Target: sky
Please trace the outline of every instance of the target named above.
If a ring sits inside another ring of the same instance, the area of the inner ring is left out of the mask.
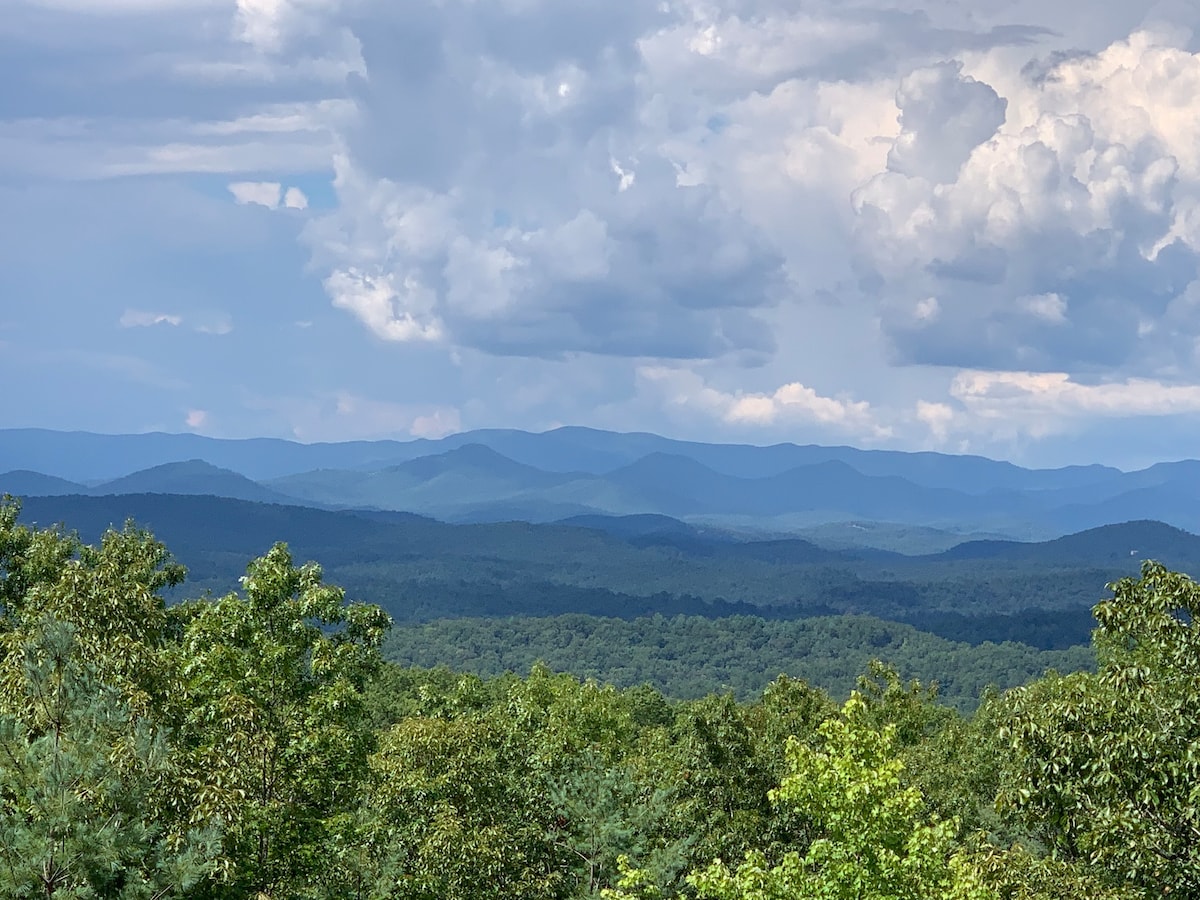
[[[188,431],[219,437],[280,436],[304,441],[428,437],[487,426],[542,430],[568,424],[713,441],[814,443],[982,454],[1038,466],[1101,462],[1128,468],[1200,454],[1200,6],[1181,0],[662,0],[4,0],[0,48],[0,425],[113,432]]]

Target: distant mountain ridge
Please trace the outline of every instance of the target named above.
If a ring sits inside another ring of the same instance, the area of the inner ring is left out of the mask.
[[[765,446],[690,443],[643,433],[624,434],[567,426],[540,434],[500,429],[472,431],[437,440],[356,442],[308,445],[273,439],[234,441],[166,434],[121,436],[0,429],[1,490],[33,496],[72,493],[159,493],[198,494],[319,507],[404,511],[454,522],[518,521],[547,522],[578,516],[659,515],[722,529],[785,535],[831,523],[877,522],[954,532],[985,532],[1020,539],[1043,539],[1117,522],[1146,519],[1200,532],[1200,461],[1165,462],[1130,474],[1099,465],[1036,470],[974,456],[780,444]]]
[[[378,470],[473,444],[483,445],[514,461],[549,472],[605,474],[657,452],[690,458],[720,473],[742,478],[771,476],[799,466],[840,459],[864,475],[896,475],[920,485],[950,487],[973,493],[1002,490],[1087,486],[1121,473],[1117,469],[1096,465],[1034,470],[982,457],[921,451],[865,450],[846,446],[710,444],[673,439],[647,433],[620,433],[566,425],[540,434],[508,429],[479,429],[436,439],[357,441],[309,444],[273,438],[220,439],[191,434],[156,433],[117,435],[32,429],[0,429],[0,470],[26,469],[82,483],[106,481],[165,463],[201,459],[258,481],[322,469]]]
[[[1140,520],[1096,527],[1044,542],[1035,543],[995,540],[965,542],[932,557],[945,560],[1002,559],[1037,563],[1070,561],[1077,564],[1102,566],[1127,564],[1131,560],[1165,557],[1196,567],[1200,576],[1200,538],[1190,532],[1156,521]]]
[[[6,493],[16,496],[56,496],[87,493],[88,489],[85,485],[62,478],[33,471],[21,469],[0,473],[0,494]]]

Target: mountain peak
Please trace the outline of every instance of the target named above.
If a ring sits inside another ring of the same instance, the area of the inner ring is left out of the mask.
[[[294,502],[290,498],[269,489],[234,471],[216,466],[200,458],[165,463],[147,468],[96,486],[90,492],[98,495],[144,493],[198,495],[209,495],[262,502],[285,503]]]

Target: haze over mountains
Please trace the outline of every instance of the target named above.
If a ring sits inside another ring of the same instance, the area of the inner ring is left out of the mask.
[[[46,526],[60,521],[94,542],[105,528],[132,519],[156,533],[190,570],[187,591],[233,590],[248,561],[281,539],[300,559],[317,559],[354,596],[382,604],[400,623],[480,616],[758,616],[784,620],[850,613],[904,623],[957,642],[1015,641],[1048,651],[1085,644],[1093,624],[1090,611],[1108,582],[1135,573],[1143,559],[1154,558],[1185,571],[1200,571],[1200,463],[1185,460],[1128,473],[1097,465],[1037,471],[977,457],[789,445],[762,447],[688,443],[658,437],[567,428],[543,434],[484,430],[433,441],[306,445],[281,441],[220,441],[188,435],[114,435],[0,430],[0,491],[24,497],[24,520]]]
[[[1200,529],[1200,461],[1164,463],[1131,473],[1097,465],[1038,470],[980,457],[783,444],[764,447],[683,442],[648,434],[623,434],[570,427],[539,434],[507,430],[482,430],[431,440],[303,444],[273,439],[230,441],[187,435],[103,435],[22,429],[0,431],[0,490],[23,496],[152,493],[204,495],[336,509],[368,509],[413,512],[452,522],[522,521],[549,522],[581,516],[657,515],[726,529],[783,534],[835,523],[884,523],[1021,539],[1046,539],[1105,524],[1142,519],[1158,520],[1193,532]]]

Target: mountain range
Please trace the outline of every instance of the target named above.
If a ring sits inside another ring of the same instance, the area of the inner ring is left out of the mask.
[[[1039,541],[1106,524],[1134,520],[1157,520],[1191,531],[1200,531],[1200,461],[1165,462],[1133,473],[1096,465],[1036,470],[975,456],[781,444],[763,447],[679,441],[650,434],[622,434],[569,426],[540,434],[498,429],[476,431],[430,440],[304,444],[274,439],[222,440],[190,435],[112,435],[20,429],[0,430],[0,491],[22,496],[103,495],[143,493],[202,495],[331,509],[407,511],[451,522],[523,521],[541,523],[591,516],[659,515],[696,525],[757,536],[791,536],[834,523],[860,523],[864,547],[880,536],[878,524],[934,530],[917,550],[942,549],[977,535]]]

